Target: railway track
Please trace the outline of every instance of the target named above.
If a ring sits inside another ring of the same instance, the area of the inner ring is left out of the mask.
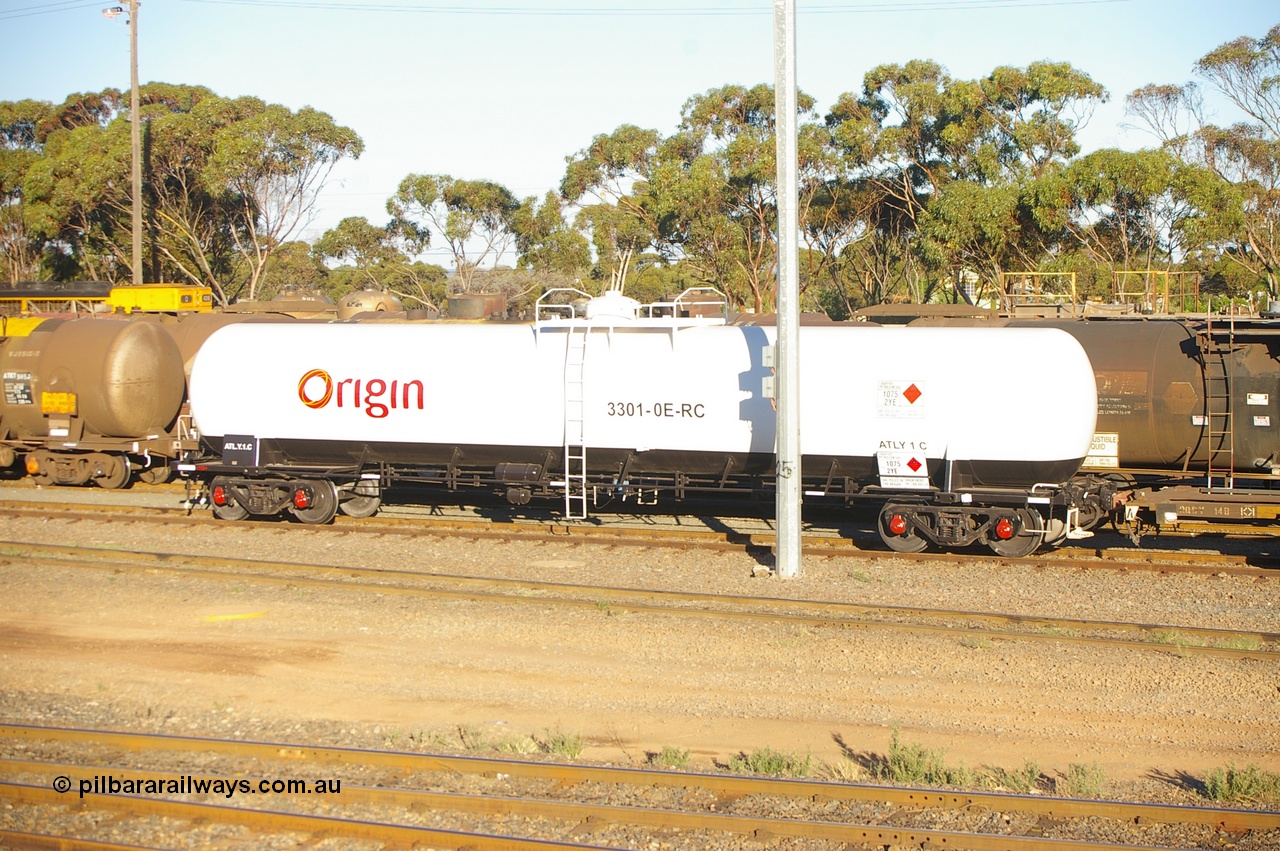
[[[176,836],[152,847],[191,847],[219,828],[227,841],[264,846],[269,838],[309,842],[321,835],[380,844],[428,843],[433,847],[489,849],[542,848],[731,848],[749,839],[787,838],[805,848],[920,846],[966,849],[1089,849],[1207,847],[1267,848],[1280,839],[1280,812],[981,792],[969,792],[728,774],[713,774],[443,754],[361,749],[9,724],[0,726],[0,771],[13,780],[0,783],[0,796],[10,801],[5,824],[68,824],[66,831],[0,830],[0,839],[21,847],[110,848],[127,846],[97,843],[108,832]],[[324,793],[248,791],[282,777],[327,778]],[[241,794],[193,793],[198,783],[241,787]],[[142,793],[106,792],[107,778],[137,783]],[[218,764],[217,774],[192,770],[193,761]],[[91,813],[103,813],[106,830],[96,826]]]
[[[770,553],[777,542],[775,534],[765,529],[716,529],[660,525],[652,518],[639,522],[573,523],[551,520],[501,518],[497,520],[463,516],[440,517],[419,513],[408,516],[380,516],[358,519],[339,516],[331,526],[289,525],[301,532],[315,534],[425,535],[501,540],[556,540],[570,543]],[[949,563],[978,559],[992,562],[1170,572],[1202,572],[1280,578],[1280,555],[1257,552],[1232,553],[1079,546],[1069,546],[1019,559],[1001,558],[985,550],[974,555],[953,553],[903,553],[861,548],[856,540],[824,530],[805,533],[804,552],[811,557],[849,557]],[[182,508],[135,505],[33,501],[6,499],[0,506],[0,516],[97,519],[105,515],[123,516],[133,521],[158,524],[210,524],[226,522]]]
[[[486,602],[508,605],[537,604],[614,610],[657,615],[790,624],[795,626],[925,633],[959,640],[1047,642],[1280,662],[1280,633],[1159,624],[1045,617],[989,612],[618,587],[375,568],[360,568],[167,553],[136,552],[117,548],[46,545],[0,540],[0,559],[25,564],[148,575],[160,574],[219,582],[246,580],[277,585]]]

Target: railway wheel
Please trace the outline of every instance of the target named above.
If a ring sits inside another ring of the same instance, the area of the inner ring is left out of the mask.
[[[90,457],[90,461],[95,470],[91,480],[98,486],[105,489],[120,489],[128,483],[131,471],[129,462],[125,456],[115,456],[102,453],[93,453]]]
[[[1106,516],[1102,508],[1096,501],[1090,500],[1079,507],[1078,518],[1078,524],[1081,529],[1089,531],[1095,528]]]
[[[356,518],[364,518],[372,516],[378,511],[381,501],[380,496],[374,495],[361,495],[357,494],[339,503],[339,509],[344,515]]]
[[[1071,529],[1066,519],[1051,516],[1044,521],[1044,529],[1043,542],[1046,546],[1056,548],[1067,540]]]
[[[224,481],[215,478],[210,486],[210,501],[213,513],[219,519],[229,521],[237,521],[245,519],[249,514],[248,510],[235,501]]]
[[[43,450],[39,450],[25,456],[24,463],[24,468],[36,485],[45,486],[53,484],[54,480],[54,460],[51,454]]]
[[[248,511],[237,503],[233,502],[228,503],[220,506],[215,504],[212,508],[213,513],[218,519],[230,521],[237,521],[245,519],[249,515]]]
[[[137,477],[141,482],[151,485],[158,485],[163,484],[170,480],[172,473],[171,468],[166,464],[154,464],[139,472]]]
[[[928,541],[915,533],[914,528],[901,508],[890,505],[881,512],[878,526],[879,534],[886,545],[894,551],[904,553],[917,553],[922,551],[928,546]]]
[[[326,479],[316,479],[295,482],[290,510],[297,519],[306,524],[323,524],[331,522],[337,513],[339,502],[337,490],[333,482]]]
[[[999,518],[992,526],[991,535],[986,542],[989,548],[998,555],[1011,558],[1020,558],[1030,555],[1040,546],[1044,538],[1044,524],[1042,516],[1036,511],[1029,509],[1017,509],[1015,519],[1008,515]]]

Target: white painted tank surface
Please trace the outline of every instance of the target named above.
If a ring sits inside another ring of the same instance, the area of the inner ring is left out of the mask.
[[[764,347],[773,343],[775,328],[607,317],[603,320],[559,320],[533,325],[236,325],[219,330],[202,346],[190,373],[190,405],[200,432],[215,448],[224,436],[255,436],[263,448],[262,463],[396,462],[473,464],[562,462],[567,398],[581,394],[582,426],[590,470],[615,470],[630,457],[630,471],[720,473],[732,456],[734,473],[773,471],[775,410],[765,391]],[[807,478],[835,475],[892,488],[1018,486],[1067,480],[1089,449],[1095,422],[1096,386],[1089,360],[1077,342],[1061,330],[821,326],[800,328],[801,441]],[[581,391],[566,381],[566,362],[584,338]]]

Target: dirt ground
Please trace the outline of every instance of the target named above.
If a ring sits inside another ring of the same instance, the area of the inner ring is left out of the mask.
[[[1074,764],[1099,764],[1109,782],[1179,783],[1228,763],[1280,771],[1280,665],[1149,650],[1110,649],[1044,642],[964,639],[881,629],[844,629],[656,615],[606,603],[570,610],[530,596],[511,603],[427,600],[394,594],[134,573],[36,566],[0,553],[0,717],[19,722],[161,730],[177,734],[296,740],[401,748],[470,738],[469,745],[500,745],[561,732],[585,736],[584,758],[635,764],[667,745],[692,752],[695,769],[764,747],[846,765],[886,753],[895,726],[904,741],[944,750],[948,765],[1016,770],[1033,761],[1051,778]],[[595,583],[1179,624],[1278,630],[1277,580],[973,564],[925,565],[840,558],[812,559],[799,579],[752,578],[757,561],[744,554],[709,555],[674,551],[412,538],[319,535],[279,525],[192,529],[160,541],[144,524],[10,520],[0,537],[45,543],[122,544],[138,549]]]

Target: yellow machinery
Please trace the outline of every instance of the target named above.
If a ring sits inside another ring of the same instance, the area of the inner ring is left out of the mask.
[[[158,283],[133,286],[114,286],[104,303],[114,312],[130,313],[135,311],[150,312],[185,312],[208,313],[213,310],[213,296],[211,288],[205,286]]]
[[[183,284],[153,283],[136,286],[113,286],[97,284],[0,289],[0,336],[25,336],[46,319],[141,313],[213,313],[213,291],[207,286]]]

